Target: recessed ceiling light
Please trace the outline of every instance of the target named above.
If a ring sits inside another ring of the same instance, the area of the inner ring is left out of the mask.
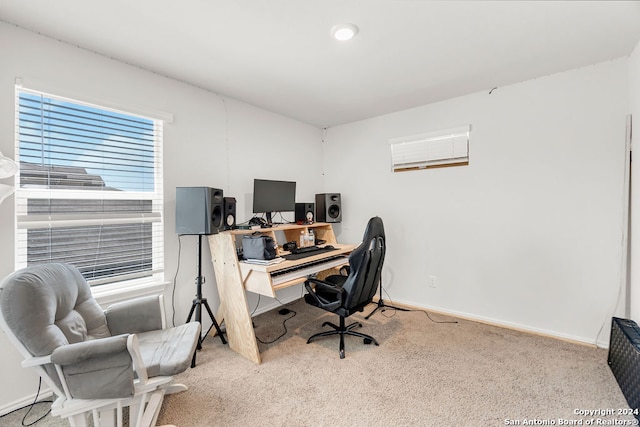
[[[336,40],[343,41],[347,41],[353,38],[358,32],[358,27],[353,24],[341,24],[333,26],[331,30],[331,34]]]

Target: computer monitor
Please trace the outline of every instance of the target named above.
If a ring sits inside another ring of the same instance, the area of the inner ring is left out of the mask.
[[[253,204],[253,213],[265,213],[266,217],[267,223],[272,224],[272,212],[287,212],[295,210],[296,182],[259,179],[254,179]]]

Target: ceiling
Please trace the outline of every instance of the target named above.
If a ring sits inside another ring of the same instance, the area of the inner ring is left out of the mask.
[[[235,99],[320,127],[329,127],[485,90],[629,55],[640,39],[640,1],[523,1],[321,0],[118,0],[100,1],[74,0],[1,0],[0,20]],[[338,42],[330,38],[330,27],[340,23],[355,23],[361,31],[351,42]]]

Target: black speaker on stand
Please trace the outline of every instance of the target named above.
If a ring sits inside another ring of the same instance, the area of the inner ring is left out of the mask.
[[[213,324],[205,334],[200,336],[197,346],[197,350],[202,350],[202,342],[214,326],[223,344],[228,344],[220,327],[215,318],[206,298],[202,298],[202,285],[205,281],[202,275],[202,236],[217,233],[224,228],[223,217],[223,190],[207,187],[176,187],[176,232],[180,235],[198,235],[197,275],[196,280],[196,294],[186,321],[190,322],[194,313],[196,321],[202,324],[202,305],[206,309]],[[191,367],[195,367],[197,352],[194,352]]]
[[[207,187],[176,187],[176,234],[183,235],[215,234],[224,229],[224,223],[223,219],[224,211],[224,203],[223,190]]]

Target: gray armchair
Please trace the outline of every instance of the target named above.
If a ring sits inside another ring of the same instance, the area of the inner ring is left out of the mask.
[[[185,390],[183,385],[171,383],[174,375],[186,370],[193,356],[200,334],[200,323],[194,322],[166,329],[162,298],[157,296],[140,298],[112,305],[104,311],[92,296],[89,286],[76,268],[66,264],[45,264],[19,270],[0,282],[0,326],[24,357],[23,366],[35,368],[57,397],[52,406],[52,415],[68,418],[71,426],[86,426],[91,416],[94,426],[122,426],[123,414],[129,412],[129,426],[154,426],[165,394]]]

